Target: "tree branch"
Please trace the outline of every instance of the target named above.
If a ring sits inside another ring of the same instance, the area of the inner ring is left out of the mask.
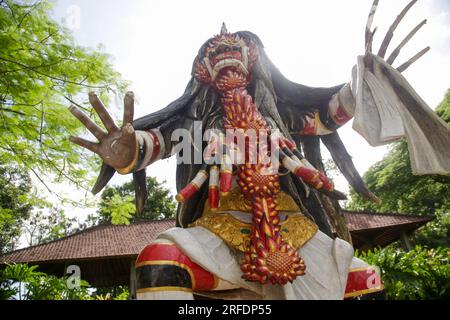
[[[37,1],[35,4],[31,5],[30,9],[23,15],[20,21],[17,26],[17,29],[20,28],[23,22],[27,16],[31,14],[31,13],[36,7],[42,3],[41,1]]]
[[[65,99],[79,108],[91,114],[92,112],[92,111],[85,107],[84,107],[73,100],[69,97],[68,96],[64,96]]]
[[[17,103],[3,103],[3,105],[8,106],[20,106],[35,107],[40,104],[42,104],[43,100],[40,100],[40,101],[34,104]]]
[[[39,140],[41,148],[42,148],[42,137],[43,131],[44,115],[44,108],[42,104],[41,105],[41,118],[39,132]]]
[[[22,112],[9,109],[1,108],[0,106],[0,110],[3,111],[7,112],[12,113],[18,114],[23,116],[27,116],[26,114]]]
[[[56,34],[58,34],[59,30],[55,30],[57,31],[51,33],[47,36],[43,38],[43,39],[39,41],[40,44],[44,44],[45,41],[52,37]]]
[[[12,17],[17,24],[17,20],[15,14],[13,10],[9,4],[9,3],[5,1],[4,3],[9,10],[10,10]]]
[[[40,68],[44,68],[49,67],[60,64],[63,61],[68,60],[72,60],[74,59],[66,58],[62,58],[58,61],[50,64],[43,64],[36,66],[25,66],[19,69],[7,70],[0,72],[0,74],[4,74],[16,72],[24,70],[30,70],[36,72],[38,72],[34,69]]]
[[[96,89],[107,89],[109,88],[109,84],[102,86],[97,86],[89,85],[78,82],[65,79],[62,79],[42,72],[34,69],[31,67],[26,65],[19,62],[10,60],[0,56],[0,60],[6,61],[11,63],[16,64],[24,68],[46,77],[53,80],[65,83],[68,83],[83,87],[86,87]]]

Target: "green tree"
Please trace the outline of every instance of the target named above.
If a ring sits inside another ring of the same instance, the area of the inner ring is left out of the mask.
[[[442,118],[445,122],[450,123],[450,89],[449,89],[446,94],[444,99],[439,105],[436,109],[437,114]]]
[[[385,158],[371,167],[364,175],[363,178],[369,188],[381,199],[382,203],[378,205],[364,199],[355,193],[351,191],[351,200],[347,207],[352,210],[366,210],[378,212],[396,212],[411,213],[425,215],[434,215],[437,211],[450,212],[450,180],[448,177],[436,176],[416,176],[412,174],[411,167],[406,141],[401,141],[395,145]]]
[[[129,297],[129,291],[127,286],[120,286],[112,288],[91,288],[88,282],[81,280],[79,287],[69,288],[67,277],[58,277],[40,272],[37,265],[31,266],[24,264],[10,264],[0,271],[0,300],[16,299],[17,300],[113,300],[127,300]]]
[[[17,294],[19,300],[22,300],[23,290],[23,284],[27,282],[36,277],[40,277],[43,273],[36,271],[37,266],[30,266],[23,264],[10,264],[12,265],[7,265],[5,269],[0,272],[0,289],[1,295],[3,299],[9,299]]]
[[[43,184],[50,179],[59,182],[71,182],[80,187],[86,188],[86,178],[99,164],[95,157],[72,144],[66,139],[70,135],[78,135],[84,132],[80,123],[76,121],[67,109],[69,101],[86,99],[88,91],[97,91],[104,101],[113,93],[122,93],[125,89],[126,83],[120,80],[120,75],[114,71],[107,54],[101,52],[99,47],[95,50],[77,45],[69,31],[51,19],[51,5],[47,0],[38,1],[24,0],[20,1],[0,0],[0,163],[15,163],[34,173]],[[96,115],[85,100],[81,106],[91,117]]]
[[[148,197],[142,214],[138,217],[134,216],[135,211],[134,198],[134,185],[131,181],[119,186],[107,187],[102,194],[97,217],[99,223],[106,223],[111,222],[114,224],[126,224],[135,222],[139,220],[155,220],[173,218],[176,212],[176,205],[170,193],[170,190],[166,188],[153,177],[147,177],[147,183]]]
[[[99,120],[87,101],[87,91],[96,91],[103,100],[107,101],[111,95],[124,93],[127,85],[113,68],[109,57],[100,47],[93,49],[77,45],[69,31],[51,18],[52,4],[46,0],[0,0],[0,184],[0,253],[15,248],[23,220],[27,218],[31,209],[30,199],[34,197],[34,207],[38,201],[43,201],[30,192],[32,183],[28,174],[34,175],[51,192],[48,181],[70,183],[79,188],[87,189],[94,173],[98,171],[99,161],[96,156],[68,142],[68,135],[83,135],[85,132],[82,125],[74,119],[66,107],[78,100],[78,105],[94,119]],[[20,177],[8,178],[4,170],[12,168],[17,171],[11,175]],[[62,216],[57,210],[53,210],[54,215],[53,219],[58,219]],[[53,235],[62,233],[53,229]]]
[[[129,288],[126,286],[115,286],[117,287],[107,288],[96,288],[95,295],[95,300],[128,300],[129,298]]]
[[[0,250],[0,254],[13,250],[16,248],[19,237],[20,237],[23,221],[29,217],[32,207],[32,199],[30,198],[31,188],[31,183],[30,178],[26,171],[15,166],[0,166]]]
[[[430,249],[419,246],[408,252],[394,246],[390,246],[383,249],[375,249],[374,251],[359,253],[359,257],[367,262],[371,265],[379,267],[387,296],[388,299],[450,299],[450,250],[446,248]]]
[[[71,218],[67,217],[64,211],[56,206],[51,208],[45,208],[38,210],[33,210],[28,219],[22,223],[22,228],[23,234],[27,241],[29,246],[37,245],[49,242],[50,241],[56,240],[66,236],[77,230],[76,225],[76,218]]]
[[[80,280],[80,287],[69,288],[67,284],[67,277],[60,278],[37,271],[38,266],[29,266],[26,264],[9,264],[4,270],[0,272],[0,299],[36,300],[92,300],[88,290],[89,285],[86,281]]]
[[[106,221],[107,220],[113,224],[117,225],[124,224],[130,224],[133,214],[136,210],[135,204],[133,203],[134,199],[131,195],[120,196],[119,194],[113,194],[109,197],[103,198],[100,204],[102,217],[106,217]]]
[[[75,228],[76,219],[67,217],[64,211],[39,197],[31,185],[31,180],[26,170],[20,168],[16,166],[0,166],[0,210],[0,254],[5,252],[14,250],[18,246],[19,239],[23,234],[26,238],[29,245],[35,245],[58,239],[77,229]]]
[[[439,210],[436,214],[435,219],[422,228],[420,231],[415,233],[412,237],[415,243],[432,248],[445,247],[450,248],[450,212],[439,212]]]

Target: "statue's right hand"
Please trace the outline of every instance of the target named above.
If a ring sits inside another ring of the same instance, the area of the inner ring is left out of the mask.
[[[98,144],[79,137],[70,137],[70,141],[79,145],[99,155],[106,164],[114,168],[120,173],[128,173],[133,166],[137,157],[138,145],[135,132],[131,123],[133,121],[134,109],[134,95],[131,91],[125,95],[124,102],[124,108],[123,125],[121,129],[116,125],[103,104],[94,92],[89,94],[89,101],[99,116],[107,131],[106,132],[96,124],[84,113],[79,109],[72,105],[69,109],[72,114],[98,139]]]

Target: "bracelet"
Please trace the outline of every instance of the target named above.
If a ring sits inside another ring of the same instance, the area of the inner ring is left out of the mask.
[[[139,151],[139,145],[138,141],[136,141],[136,145],[134,157],[131,163],[127,166],[125,168],[117,169],[116,170],[119,174],[124,175],[131,173],[135,167],[138,159]]]

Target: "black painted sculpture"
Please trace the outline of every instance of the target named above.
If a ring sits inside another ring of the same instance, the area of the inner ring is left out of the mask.
[[[210,39],[201,47],[193,65],[192,78],[182,96],[160,111],[133,121],[133,93],[125,95],[124,128],[117,127],[95,94],[90,94],[90,101],[105,125],[107,133],[97,126],[75,107],[70,110],[98,138],[99,144],[76,138],[72,141],[100,155],[104,163],[93,193],[99,193],[117,171],[122,174],[132,173],[135,182],[137,211],[143,210],[146,195],[145,167],[158,160],[169,157],[177,147],[186,161],[177,166],[178,209],[177,228],[167,232],[142,252],[137,262],[140,298],[190,298],[193,292],[217,291],[244,288],[264,298],[336,298],[380,290],[382,286],[379,279],[371,288],[367,280],[374,275],[373,269],[354,257],[351,246],[338,238],[333,239],[333,228],[339,238],[351,241],[337,201],[345,198],[326,175],[321,159],[320,141],[328,148],[337,166],[357,192],[374,201],[379,201],[365,186],[336,130],[354,117],[354,128],[373,145],[385,144],[406,137],[409,145],[413,169],[418,174],[445,174],[450,172],[449,127],[439,119],[415,92],[400,73],[426,52],[429,47],[395,70],[392,65],[401,49],[424,23],[418,25],[384,62],[384,57],[395,29],[405,14],[416,1],[412,1],[399,16],[388,32],[377,55],[372,54],[373,31],[371,25],[378,1],[374,1],[366,30],[366,54],[358,58],[350,83],[328,88],[313,88],[294,83],[285,78],[267,57],[261,41],[255,34],[245,31],[230,33],[223,27],[220,34]],[[185,129],[188,137],[209,133],[206,141],[173,140],[174,130]],[[195,164],[198,154],[201,161]],[[244,144],[237,144],[240,137]]]

